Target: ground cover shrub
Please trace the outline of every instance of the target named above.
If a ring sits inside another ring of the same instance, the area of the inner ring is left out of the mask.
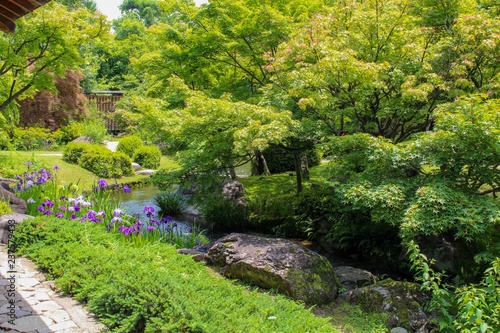
[[[127,242],[121,241],[117,234],[107,233],[99,225],[41,217],[21,223],[16,230],[16,241],[21,252],[34,259],[56,282],[63,291],[88,304],[91,311],[113,332],[229,332],[335,332],[328,319],[317,317],[304,307],[282,296],[275,296],[247,290],[226,279],[222,279],[209,272],[201,263],[194,262],[189,256],[178,255],[174,246],[157,243],[136,247]]]
[[[135,135],[130,135],[122,138],[120,140],[117,146],[116,151],[118,152],[122,152],[124,153],[131,158],[135,155],[134,154],[135,150],[144,145],[144,143],[141,138]]]
[[[146,146],[142,146],[137,148],[134,152],[133,157],[133,161],[140,165],[144,168],[151,169],[155,169],[159,167],[162,153],[160,149],[156,146],[152,145],[148,145]]]

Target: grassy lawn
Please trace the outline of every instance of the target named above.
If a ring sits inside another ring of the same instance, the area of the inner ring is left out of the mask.
[[[10,169],[15,170],[15,173],[20,174],[27,170],[26,162],[30,161],[34,165],[29,169],[34,170],[43,167],[53,172],[55,165],[59,168],[57,172],[57,177],[61,180],[62,184],[77,184],[80,189],[87,189],[92,187],[99,179],[96,175],[89,171],[84,169],[77,165],[65,162],[62,158],[62,152],[58,151],[0,151],[0,160],[2,167],[0,167],[0,176],[11,178],[15,175],[9,173],[5,174],[6,170]],[[173,169],[178,168],[178,164],[171,158],[167,156],[162,156],[160,164],[160,168],[166,168]],[[127,183],[144,180],[149,176],[139,175],[116,179],[117,183]],[[11,157],[4,161],[1,157]],[[115,179],[106,179],[112,183]]]

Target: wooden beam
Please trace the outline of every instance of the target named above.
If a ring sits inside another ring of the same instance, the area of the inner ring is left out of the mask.
[[[49,2],[51,0],[3,0],[0,4],[0,30],[7,32],[11,32],[15,31],[15,20],[33,11],[39,7]]]
[[[14,32],[16,27],[14,23],[12,21],[8,20],[6,20],[0,19],[0,30],[4,31],[5,32]]]

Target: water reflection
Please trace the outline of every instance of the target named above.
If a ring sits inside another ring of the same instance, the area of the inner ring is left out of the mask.
[[[120,207],[123,211],[131,215],[139,214],[140,219],[147,220],[146,213],[143,212],[145,206],[154,206],[155,214],[156,215],[160,209],[156,203],[154,197],[161,191],[155,186],[143,186],[131,189],[130,193],[127,193],[120,191],[115,192],[120,203]],[[185,221],[174,220],[172,224],[175,223],[176,229],[181,232],[189,232],[191,229],[191,225]]]

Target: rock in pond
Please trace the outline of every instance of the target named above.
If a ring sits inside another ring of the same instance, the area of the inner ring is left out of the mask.
[[[308,304],[323,304],[335,299],[339,288],[339,284],[330,263],[326,258],[307,248],[290,240],[275,238],[270,238],[238,233],[232,233],[215,241],[198,252],[183,250],[179,252],[198,255],[198,259],[203,258],[208,264],[220,267],[220,273],[225,276],[238,279],[266,289],[274,289],[289,296],[294,299],[303,301]]]
[[[375,312],[384,312],[388,314],[388,326],[393,328],[398,327],[403,328],[411,332],[428,332],[428,325],[431,315],[424,312],[423,308],[424,304],[430,300],[430,295],[420,290],[420,285],[409,282],[401,282],[388,279],[372,285],[350,291],[340,295],[341,298],[353,304],[359,305],[364,311]]]
[[[349,291],[358,288],[373,284],[378,281],[377,277],[370,272],[366,270],[348,266],[334,266],[334,272],[338,278],[341,286],[345,291]]]

